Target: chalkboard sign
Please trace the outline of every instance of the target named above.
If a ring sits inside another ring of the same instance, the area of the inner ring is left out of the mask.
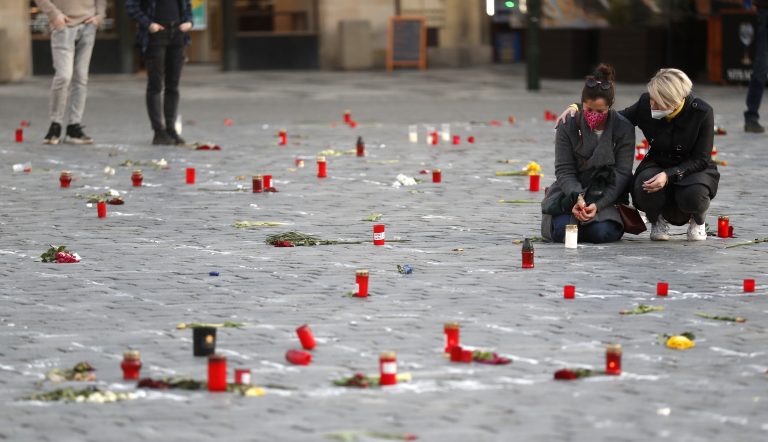
[[[426,69],[426,42],[427,38],[426,19],[423,17],[391,17],[389,24],[389,41],[387,57],[387,69],[392,70],[396,67],[417,67],[422,70]]]

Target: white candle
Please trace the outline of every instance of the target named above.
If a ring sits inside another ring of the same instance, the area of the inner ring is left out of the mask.
[[[442,140],[448,142],[446,141],[451,141],[450,130],[450,124],[446,123],[445,123],[441,125],[441,130]]]
[[[573,249],[577,248],[578,229],[578,225],[574,224],[570,224],[566,226],[565,233],[565,248]]]
[[[414,144],[418,142],[418,129],[417,125],[409,125],[409,141]]]

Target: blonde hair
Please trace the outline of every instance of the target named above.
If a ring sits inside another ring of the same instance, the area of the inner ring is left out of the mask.
[[[690,94],[693,84],[687,75],[680,70],[671,68],[661,69],[650,80],[647,85],[647,89],[652,99],[657,102],[660,107],[667,109],[671,109],[676,107]]]

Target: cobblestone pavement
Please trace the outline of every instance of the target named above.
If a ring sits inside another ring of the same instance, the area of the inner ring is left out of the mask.
[[[553,125],[542,118],[545,109],[558,111],[580,95],[579,81],[544,81],[541,93],[527,93],[521,67],[395,73],[223,73],[195,66],[184,73],[182,96],[185,138],[221,144],[222,151],[198,151],[177,147],[153,147],[143,104],[142,76],[92,76],[85,125],[97,143],[92,146],[44,146],[48,77],[0,87],[0,278],[0,439],[73,441],[154,440],[310,441],[341,430],[411,433],[426,441],[651,441],[763,441],[768,437],[766,325],[767,245],[725,246],[768,234],[768,221],[766,137],[742,133],[743,88],[702,86],[695,89],[716,108],[716,121],[730,132],[716,140],[723,166],[720,194],[713,202],[707,222],[728,214],[738,238],[687,243],[682,226],[670,243],[651,243],[647,233],[606,246],[582,245],[574,252],[560,246],[536,243],[536,269],[521,270],[519,238],[539,235],[539,205],[498,203],[499,199],[538,201],[543,194],[528,192],[526,177],[495,177],[494,171],[519,169],[534,160],[543,165],[544,186],[553,180]],[[174,330],[180,322],[244,321],[245,329],[219,329],[218,348],[232,368],[252,368],[255,385],[270,385],[264,397],[248,398],[225,394],[144,391],[137,400],[110,404],[45,404],[15,399],[57,387],[42,380],[48,370],[87,360],[97,368],[99,387],[130,392],[135,387],[122,381],[119,363],[126,348],[141,350],[144,376],[206,378],[206,360],[192,357],[190,332]],[[355,390],[332,386],[331,380],[359,372],[378,373],[378,352],[396,350],[400,372],[412,372],[413,381],[380,390]],[[450,364],[443,356],[442,324],[459,320],[463,344],[496,350],[514,360],[508,366]],[[553,372],[564,367],[603,368],[605,344],[622,343],[624,372],[620,377],[600,376],[569,383],[553,381]],[[363,244],[276,248],[264,244],[266,235],[293,229],[329,239],[360,240]],[[460,146],[409,144],[407,125],[445,123],[463,139]],[[287,365],[285,351],[299,347],[294,328],[308,322],[320,342],[309,367]],[[126,200],[103,219],[76,194],[97,193],[116,188]],[[328,156],[328,179],[317,179],[314,158],[319,151],[352,149],[358,135],[365,137],[367,157]],[[78,265],[43,264],[38,257],[51,244],[65,244],[84,258]],[[251,186],[235,177],[271,172],[280,193],[216,192]],[[132,189],[126,160],[145,161],[166,158],[168,170],[144,167],[145,187]],[[660,334],[695,332],[697,347],[686,351],[669,350],[658,342]],[[398,174],[428,179],[418,171],[441,167],[444,182],[392,188]],[[372,223],[361,219],[382,212],[387,236],[410,241],[372,246]],[[348,298],[357,268],[370,268],[370,298]],[[642,85],[619,85],[617,108],[627,105],[643,91]],[[239,220],[285,222],[288,226],[244,230],[233,227]],[[664,311],[630,317],[617,314],[640,303],[665,307]],[[702,319],[696,312],[747,317],[743,324]],[[77,178],[70,190],[59,190],[58,174],[66,168]],[[12,142],[19,120],[31,120],[23,145]],[[352,109],[356,130],[339,124],[344,109]],[[184,185],[184,167],[197,168],[196,185]],[[742,279],[756,278],[756,294],[742,294]],[[576,284],[576,300],[562,300],[563,284]],[[670,296],[656,298],[655,283],[669,281]],[[279,148],[275,132],[285,126],[290,144]],[[12,173],[11,164],[30,162],[32,173]],[[397,264],[412,264],[413,275],[399,275]],[[295,157],[306,158],[306,167],[293,170]],[[103,174],[106,165],[117,169],[114,177]]]

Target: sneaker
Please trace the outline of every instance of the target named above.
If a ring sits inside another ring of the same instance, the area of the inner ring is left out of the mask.
[[[164,130],[159,130],[161,131],[156,131],[152,141],[152,145],[175,145],[176,141]]]
[[[93,144],[93,139],[85,134],[83,131],[83,126],[79,124],[72,124],[67,126],[66,136],[64,140],[65,143],[81,145],[88,144]]]
[[[744,128],[745,132],[750,133],[763,133],[765,132],[765,128],[758,123],[757,121],[753,120],[749,120],[745,122],[745,126]]]
[[[651,240],[656,241],[667,241],[670,239],[669,232],[669,225],[663,217],[659,216],[656,223],[652,223],[652,227],[650,236]]]
[[[186,145],[186,141],[174,130],[172,130],[167,132],[168,136],[173,140],[174,140],[174,144],[179,145]]]
[[[44,139],[44,144],[56,145],[60,143],[61,139],[61,125],[58,123],[52,122],[50,126],[49,130]]]
[[[689,226],[687,232],[687,236],[689,241],[703,241],[707,239],[707,236],[705,224],[698,225],[692,217],[689,222]]]

